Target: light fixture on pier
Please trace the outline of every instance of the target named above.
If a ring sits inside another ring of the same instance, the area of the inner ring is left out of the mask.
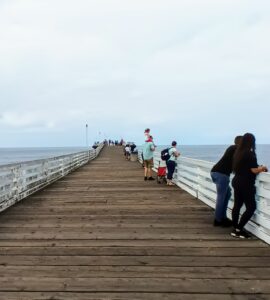
[[[88,138],[88,125],[87,122],[85,127],[86,129],[86,147],[88,148],[89,147]]]

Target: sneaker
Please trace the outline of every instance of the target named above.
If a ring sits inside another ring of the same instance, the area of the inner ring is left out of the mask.
[[[145,182],[147,179],[146,175],[144,178]]]
[[[231,236],[238,238],[241,236],[239,235],[240,231],[239,229],[238,229],[233,229],[231,233]]]
[[[153,180],[155,180],[152,176],[147,179],[152,181]]]
[[[243,230],[241,230],[238,234],[240,238],[244,239],[248,239],[251,238],[251,235],[247,232]]]

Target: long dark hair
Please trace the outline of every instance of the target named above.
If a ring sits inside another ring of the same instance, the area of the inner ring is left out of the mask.
[[[256,155],[255,150],[256,150],[255,137],[254,135],[250,133],[245,133],[247,134],[244,134],[241,140],[239,145],[238,145],[233,158],[233,171],[236,172],[238,171],[241,164],[243,158],[247,152],[253,152],[255,156]]]

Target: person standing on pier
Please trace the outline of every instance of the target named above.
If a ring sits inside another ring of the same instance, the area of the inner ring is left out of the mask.
[[[171,143],[171,147],[168,151],[170,157],[169,158],[166,162],[167,170],[167,185],[171,186],[174,185],[172,182],[173,175],[176,167],[176,163],[177,157],[178,157],[180,156],[180,152],[176,150],[177,143],[178,142],[174,141]]]
[[[211,171],[211,177],[213,181],[216,185],[217,194],[215,212],[215,217],[213,225],[218,226],[227,227],[232,226],[232,220],[228,219],[226,213],[229,200],[231,197],[231,189],[229,185],[230,183],[230,175],[232,172],[232,166],[233,156],[235,152],[237,146],[240,142],[242,137],[240,136],[236,136],[234,141],[235,145],[231,145],[231,146],[227,148],[224,154],[220,160],[214,165]]]
[[[244,227],[253,215],[256,209],[256,202],[255,197],[256,193],[256,189],[255,185],[256,175],[262,172],[267,172],[268,170],[266,166],[258,166],[256,153],[255,151],[256,147],[254,135],[250,133],[246,133],[243,137],[234,155],[233,160],[233,171],[235,175],[232,181],[232,185],[234,189],[234,205],[232,211],[232,220],[234,229],[231,233],[232,236],[239,238],[248,238],[251,236],[244,229]],[[243,213],[239,222],[239,218],[241,207],[245,204],[246,209]]]
[[[149,136],[145,143],[143,147],[143,151],[144,167],[144,180],[154,180],[154,178],[152,176],[153,158],[154,153],[155,149],[155,146],[153,142],[153,137],[151,136]]]
[[[144,132],[145,141],[146,143],[149,138],[150,136],[150,128],[146,128]],[[142,166],[144,169],[144,160],[143,151],[141,156],[142,158]]]

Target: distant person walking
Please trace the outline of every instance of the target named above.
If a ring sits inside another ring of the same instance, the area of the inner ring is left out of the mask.
[[[131,148],[129,144],[128,143],[125,147],[125,154],[126,160],[130,160],[131,150]]]
[[[220,160],[214,165],[211,171],[211,177],[213,181],[216,185],[217,194],[215,212],[215,217],[213,225],[218,226],[227,227],[232,226],[232,220],[228,219],[226,213],[229,200],[231,197],[231,189],[229,185],[230,183],[230,175],[232,172],[232,168],[233,156],[237,147],[241,140],[242,136],[236,136],[234,141],[235,145],[231,145],[231,146],[227,148],[224,154]]]
[[[154,143],[153,142],[153,137],[151,136],[149,136],[145,143],[143,147],[143,151],[144,167],[144,180],[154,180],[154,178],[152,176],[153,158],[155,147]]]
[[[245,133],[238,147],[235,152],[233,159],[233,171],[235,175],[232,181],[232,183],[234,190],[234,206],[232,212],[233,230],[231,233],[232,236],[240,238],[248,238],[251,236],[243,228],[250,219],[254,213],[256,209],[256,202],[255,198],[256,190],[255,185],[256,175],[262,172],[267,172],[268,170],[266,166],[258,166],[256,152],[255,153],[256,148],[255,139],[254,135],[250,133]],[[239,220],[240,209],[242,208],[243,204],[245,204],[246,209]]]
[[[175,170],[177,157],[181,156],[180,155],[180,151],[179,153],[177,149],[176,150],[177,142],[175,141],[174,140],[171,144],[172,147],[168,150],[170,157],[166,162],[167,168],[167,185],[171,186],[174,185],[172,182],[173,175]]]

